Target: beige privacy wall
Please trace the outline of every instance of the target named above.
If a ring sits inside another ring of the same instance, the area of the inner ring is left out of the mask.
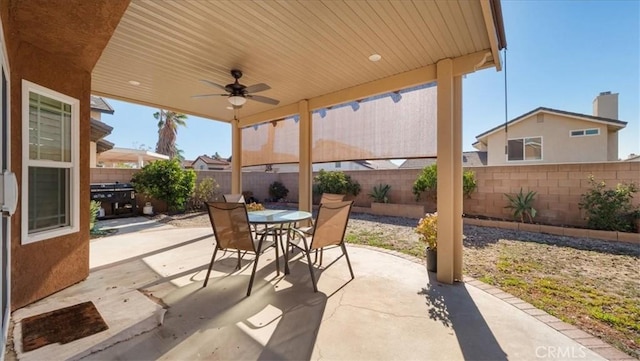
[[[524,192],[531,190],[537,192],[536,200],[534,206],[538,211],[537,221],[557,225],[581,225],[585,224],[578,206],[581,195],[589,190],[588,178],[592,173],[598,181],[604,180],[610,188],[621,182],[634,182],[640,186],[640,162],[608,162],[606,163],[504,166],[493,166],[466,168],[476,173],[478,188],[471,198],[464,200],[464,214],[504,218],[511,218],[509,210],[504,208],[508,203],[504,193],[516,193],[522,188]],[[377,184],[387,184],[391,185],[390,202],[404,204],[426,204],[428,209],[432,207],[432,203],[423,197],[421,201],[416,203],[412,191],[412,185],[420,171],[415,169],[397,169],[395,170],[365,170],[344,172],[360,183],[362,190],[359,196],[355,198],[355,206],[368,207],[371,203],[371,199],[368,195]],[[243,190],[253,191],[256,198],[262,200],[268,197],[268,186],[275,181],[281,181],[289,190],[289,200],[297,203],[298,191],[298,173],[284,173],[280,174],[256,172],[243,173]],[[135,170],[95,168],[91,170],[91,182],[111,182],[117,180],[128,181]],[[198,180],[210,176],[216,179],[223,193],[230,193],[230,171],[204,171],[198,173]],[[640,193],[634,199],[635,205],[640,205]]]

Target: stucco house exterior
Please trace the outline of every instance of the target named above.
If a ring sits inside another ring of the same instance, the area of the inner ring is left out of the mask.
[[[205,155],[198,156],[191,164],[189,168],[193,168],[195,171],[206,170],[223,170],[230,169],[230,163],[226,160]]]
[[[91,126],[90,156],[90,167],[97,167],[97,155],[113,148],[114,144],[108,141],[104,138],[110,134],[113,129],[114,128],[101,121],[102,114],[113,114],[114,110],[103,98],[91,95],[90,99],[91,109],[91,116],[90,120]]]
[[[564,163],[618,161],[618,132],[625,127],[627,123],[618,119],[618,95],[603,91],[593,100],[593,115],[584,114],[542,107],[537,108],[507,122],[506,126],[502,124],[476,136],[477,142],[472,145],[479,150],[487,152],[487,165],[525,164]]]

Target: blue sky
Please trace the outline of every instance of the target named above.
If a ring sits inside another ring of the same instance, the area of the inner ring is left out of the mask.
[[[640,154],[640,1],[515,1],[503,0],[502,4],[507,42],[508,118],[512,119],[539,106],[592,115],[592,101],[602,90],[619,94],[619,119],[629,123],[619,134],[619,157],[624,158],[631,153]],[[466,76],[463,82],[463,150],[474,150],[472,146],[476,135],[504,122],[504,72],[487,69]],[[152,117],[156,109],[108,99],[115,111],[114,115],[103,115],[102,120],[115,128],[107,139],[118,147],[135,148],[146,146],[154,149],[157,139],[156,120]],[[228,124],[190,116],[187,122],[189,127],[178,130],[177,144],[188,160],[200,155],[218,153],[224,157],[231,154],[231,129]]]

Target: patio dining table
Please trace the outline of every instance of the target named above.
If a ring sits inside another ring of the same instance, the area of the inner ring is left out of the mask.
[[[252,211],[248,212],[249,223],[254,226],[257,225],[266,225],[265,234],[262,236],[270,235],[274,236],[274,241],[277,242],[278,238],[284,254],[286,245],[282,245],[282,238],[283,234],[287,234],[287,244],[290,236],[289,232],[290,228],[297,223],[312,219],[312,213],[304,211],[282,210],[261,210],[259,211]],[[288,265],[285,261],[285,274],[289,273]]]
[[[303,211],[283,210],[262,210],[258,211],[252,211],[248,212],[249,223],[253,225],[278,225],[283,226],[311,219],[312,215],[310,212]]]

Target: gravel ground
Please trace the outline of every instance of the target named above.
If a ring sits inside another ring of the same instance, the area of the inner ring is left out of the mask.
[[[496,243],[502,240],[523,241],[561,247],[567,247],[579,250],[591,251],[640,257],[640,247],[636,244],[569,237],[530,232],[509,230],[496,228],[465,225],[463,230],[464,236],[464,245],[466,249],[480,249]],[[409,218],[380,216],[358,213],[352,213],[348,224],[347,233],[357,234],[366,233],[382,234],[395,239],[404,240],[413,243],[417,243],[419,238],[414,229],[418,220]],[[187,213],[169,216],[160,213],[153,217],[156,221],[173,225],[177,227],[211,227],[207,213]]]

